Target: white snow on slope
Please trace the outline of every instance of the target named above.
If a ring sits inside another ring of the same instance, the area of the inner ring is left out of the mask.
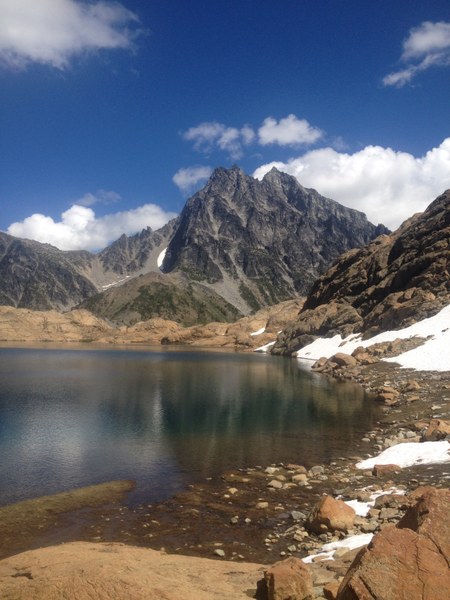
[[[444,439],[443,441],[425,442],[422,443],[412,442],[401,443],[388,448],[376,456],[357,463],[356,466],[359,469],[371,469],[378,464],[395,464],[403,468],[417,465],[450,463],[450,443]]]
[[[254,352],[268,353],[270,351],[271,347],[275,345],[276,342],[274,341],[272,342],[270,342],[262,346],[255,349]]]
[[[297,352],[297,358],[309,361],[316,360],[322,357],[329,357],[338,352],[350,354],[359,346],[367,347],[377,343],[391,341],[398,338],[407,339],[412,337],[431,338],[422,345],[415,349],[385,360],[398,363],[403,367],[425,370],[445,371],[450,369],[450,304],[434,316],[423,320],[403,329],[385,332],[364,341],[361,335],[353,334],[344,339],[339,335],[329,338],[319,338]]]
[[[160,270],[161,268],[166,254],[167,248],[167,247],[162,250],[157,259],[157,265]]]
[[[265,332],[265,327],[263,327],[258,330],[252,333],[249,334],[252,336],[256,336],[260,335]]]
[[[326,544],[322,546],[322,552],[306,557],[302,559],[304,563],[311,563],[318,558],[322,560],[334,560],[333,557],[335,551],[340,548],[345,548],[349,550],[361,547],[369,544],[373,536],[372,532],[367,534],[360,534],[347,537],[343,540]]]
[[[366,517],[370,509],[375,505],[375,501],[378,497],[383,495],[388,494],[404,495],[404,491],[397,488],[390,488],[386,490],[379,490],[372,493],[368,502],[364,502],[356,500],[351,500],[345,501],[345,505],[346,504],[355,510],[357,516]],[[340,496],[337,497],[340,498]]]

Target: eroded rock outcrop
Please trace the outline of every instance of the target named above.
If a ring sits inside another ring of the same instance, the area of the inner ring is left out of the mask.
[[[247,563],[234,564],[231,570],[229,563],[207,559],[168,555],[149,549],[131,547],[121,544],[97,544],[77,542],[28,552],[3,560],[0,564],[0,587],[2,600],[127,600],[242,600],[248,600],[248,591],[254,594],[257,580],[261,577],[263,570],[260,565]]]
[[[352,250],[341,256],[327,272],[317,280],[296,321],[279,336],[277,343],[272,351],[277,354],[290,354],[313,341],[317,337],[331,337],[337,333],[344,337],[355,332],[363,332],[368,337],[381,331],[401,328],[435,314],[450,302],[450,189],[434,201],[423,214],[416,215],[404,223],[395,233],[381,236],[360,250]]]

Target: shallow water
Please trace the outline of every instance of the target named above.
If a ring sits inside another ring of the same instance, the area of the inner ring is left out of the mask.
[[[373,424],[376,408],[360,387],[347,383],[338,384],[302,369],[295,360],[261,355],[166,349],[79,349],[65,348],[0,348],[0,505],[114,479],[135,479],[138,485],[131,502],[163,500],[193,481],[234,468],[288,461],[307,465],[328,462],[345,453],[349,445]]]

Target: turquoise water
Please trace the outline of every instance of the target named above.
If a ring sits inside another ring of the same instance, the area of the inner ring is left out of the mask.
[[[233,468],[287,461],[310,465],[330,461],[345,452],[352,440],[360,438],[373,422],[375,408],[357,385],[335,383],[301,369],[295,360],[263,355],[152,349],[146,350],[1,348],[0,356],[0,505],[114,479],[135,479],[138,488],[132,499],[152,502],[164,499],[186,486],[189,482]]]

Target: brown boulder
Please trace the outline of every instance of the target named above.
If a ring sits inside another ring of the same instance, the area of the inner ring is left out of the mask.
[[[291,557],[285,560],[275,563],[272,567],[266,570],[264,575],[266,583],[268,596],[268,600],[310,600],[313,596],[313,585],[312,576],[309,568],[304,562],[295,557]]]
[[[448,591],[450,587],[450,574],[447,562],[430,540],[409,529],[399,529],[395,527],[387,527],[374,537],[370,545],[358,555],[339,588],[337,600],[448,600]]]
[[[352,367],[357,365],[358,361],[352,356],[345,353],[339,352],[332,356],[330,360],[337,364],[338,366],[343,367]]]
[[[377,477],[383,477],[384,475],[388,475],[399,472],[401,471],[401,467],[397,465],[393,464],[383,464],[381,465],[377,464],[373,467],[372,472],[372,474]]]
[[[423,441],[436,441],[444,439],[450,435],[450,421],[441,419],[432,419],[429,424],[422,437]]]
[[[339,589],[337,600],[448,600],[450,585],[450,524],[449,520],[450,508],[450,490],[439,490],[435,488],[423,488],[416,504],[409,509],[397,526],[387,527],[374,537],[368,548],[359,553],[345,577]]]
[[[450,566],[450,489],[439,489],[431,487],[425,487],[416,504],[410,507],[398,524],[398,528],[409,528],[428,538],[433,542]]]
[[[336,499],[331,496],[325,496],[313,507],[306,524],[308,530],[320,534],[327,530],[332,531],[340,530],[345,532],[352,528],[356,514],[354,510],[343,501],[339,499]]]

